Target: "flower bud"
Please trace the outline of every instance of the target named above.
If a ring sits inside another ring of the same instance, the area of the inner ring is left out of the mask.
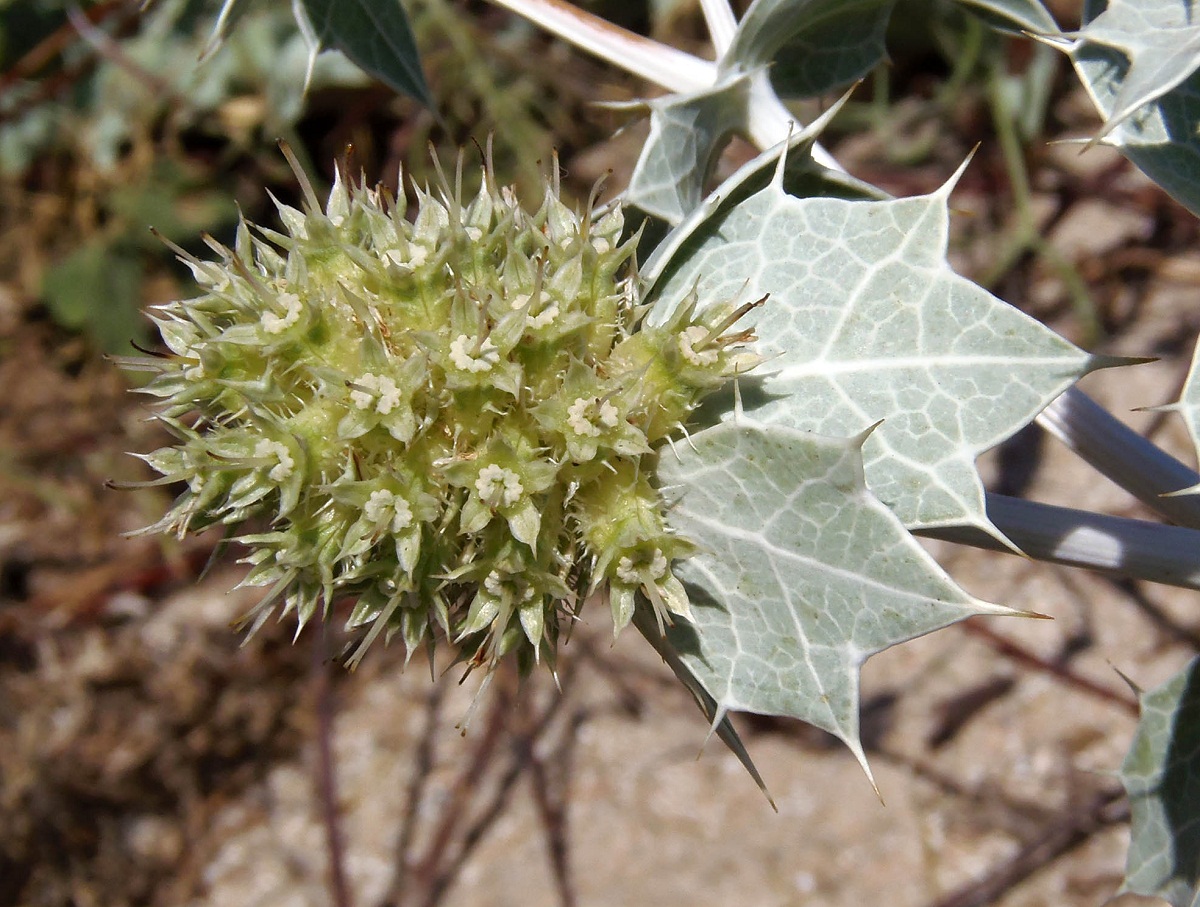
[[[525,666],[552,655],[562,622],[573,618],[584,595],[605,588],[618,630],[630,621],[638,596],[646,597],[661,623],[688,615],[687,595],[670,567],[691,549],[670,531],[668,508],[652,480],[657,447],[681,430],[702,396],[756,365],[747,334],[727,334],[738,313],[716,305],[697,315],[694,299],[661,326],[645,326],[629,266],[636,238],[624,241],[621,210],[577,213],[561,201],[555,181],[546,186],[541,207],[530,214],[486,167],[478,194],[462,198],[461,165],[453,190],[445,179],[437,192],[417,190],[414,218],[380,189],[357,186],[339,174],[324,207],[296,167],[307,200],[302,210],[278,204],[283,233],[241,223],[234,250],[210,242],[218,259],[204,262],[176,249],[195,274],[202,295],[160,306],[152,314],[170,354],[132,364],[157,373],[145,388],[176,443],[143,458],[167,479],[187,484],[173,507],[152,529],[182,534],[216,525],[260,528],[240,535],[250,570],[243,584],[268,589],[252,616],[256,626],[275,610],[296,612],[299,624],[328,615],[336,599],[357,598],[350,623],[368,628],[356,658],[381,633],[399,632],[410,653],[432,635],[458,645],[472,664],[488,668],[512,650]]]

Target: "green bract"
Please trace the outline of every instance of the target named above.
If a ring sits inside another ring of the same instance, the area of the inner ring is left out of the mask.
[[[557,183],[548,184],[539,211],[522,211],[512,190],[496,186],[489,167],[476,197],[464,202],[460,176],[436,195],[417,189],[415,219],[406,219],[404,202],[338,177],[323,210],[304,178],[305,210],[279,205],[285,234],[241,224],[233,251],[212,242],[220,260],[205,263],[181,252],[205,293],[161,306],[154,316],[171,355],[135,363],[156,373],[145,391],[160,398],[159,418],[179,440],[144,459],[167,478],[189,486],[154,529],[182,533],[255,520],[257,531],[239,536],[252,568],[244,584],[270,588],[254,614],[256,627],[280,604],[303,624],[342,596],[358,598],[349,624],[370,627],[356,656],[382,631],[400,631],[409,652],[437,632],[461,646],[473,664],[489,667],[514,650],[525,667],[553,651],[562,624],[594,590],[608,593],[617,630],[630,621],[637,595],[645,594],[662,622],[688,613],[688,599],[670,564],[691,551],[668,527],[663,499],[653,483],[655,448],[681,429],[702,396],[759,362],[744,346],[750,334],[726,333],[744,310],[687,304],[667,323],[648,327],[636,302],[621,212],[577,214],[560,201]]]

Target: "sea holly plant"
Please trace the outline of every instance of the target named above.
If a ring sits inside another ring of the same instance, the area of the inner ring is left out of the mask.
[[[1200,808],[1200,661],[1195,660],[1159,687],[1139,695],[1142,719],[1119,774],[1130,798],[1134,835],[1128,857],[1125,891],[1163,897],[1176,907],[1192,907],[1200,898],[1196,880],[1200,879],[1200,823],[1195,820]]]
[[[1193,4],[1180,0],[1113,0],[1086,4],[1084,26],[1078,34],[1049,40],[1068,53],[1085,86],[1106,122],[1094,139],[1116,146],[1142,170],[1196,214],[1200,214],[1200,187],[1195,176],[1200,166],[1200,140],[1194,127],[1200,113],[1200,24]]]
[[[243,223],[234,246],[205,261],[180,250],[204,292],[155,312],[169,356],[139,363],[177,443],[145,458],[167,481],[187,483],[175,507],[153,528],[180,532],[259,519],[267,525],[243,534],[251,584],[267,589],[254,621],[283,609],[306,621],[330,616],[336,599],[352,597],[362,652],[377,636],[399,634],[409,651],[444,640],[472,667],[490,670],[510,655],[526,670],[556,663],[559,638],[603,602],[617,631],[633,622],[693,693],[720,735],[755,772],[726,715],[733,710],[800,718],[838,735],[866,765],[858,730],[858,669],[873,653],[972,615],[1021,613],[968,596],[916,543],[914,532],[1200,588],[1200,516],[1195,473],[1145,443],[1070,388],[1087,371],[1120,363],[1086,353],[951,270],[946,260],[950,199],[961,169],[930,195],[896,199],[844,173],[818,143],[828,117],[802,128],[784,102],[839,91],[882,61],[891,1],[755,0],[739,21],[725,0],[703,0],[717,60],[707,61],[632,35],[552,0],[493,0],[669,92],[643,105],[651,126],[628,189],[612,207],[568,208],[552,174],[539,208],[525,212],[484,161],[477,194],[463,192],[465,160],[435,188],[415,187],[416,211],[341,174],[323,204],[304,179],[304,209],[279,207],[284,233]],[[1109,122],[1093,139],[1114,143],[1190,207],[1197,191],[1194,23],[1183,0],[1090,4],[1082,32],[1063,35],[1038,0],[946,0],[1006,31],[1032,33],[1068,52]],[[1128,889],[1165,893],[1177,905],[1196,901],[1196,861],[1185,854],[1196,821],[1195,684],[1180,680],[1143,699],[1147,718],[1123,775],[1136,807]],[[974,459],[1035,419],[1179,527],[1124,520],[987,495]],[[364,30],[404,20],[395,3],[358,1],[350,10],[299,2],[302,28],[413,95],[428,96],[404,27],[389,37]],[[732,133],[756,143],[762,154],[714,188],[710,170]],[[1195,425],[1195,376],[1176,407]]]
[[[507,654],[527,666],[545,657],[553,665],[557,640],[587,595],[602,591],[619,632],[642,599],[662,626],[690,614],[687,594],[671,567],[693,547],[670,526],[662,496],[651,482],[656,448],[680,430],[703,397],[761,362],[739,322],[746,309],[685,303],[663,325],[647,326],[632,277],[623,271],[637,240],[623,239],[621,211],[573,213],[550,181],[538,211],[524,212],[512,191],[496,186],[488,163],[479,192],[464,198],[461,169],[434,194],[421,193],[412,223],[400,202],[340,178],[322,206],[293,158],[306,195],[304,210],[280,206],[283,234],[242,224],[233,250],[212,244],[218,260],[205,262],[179,249],[205,293],[157,308],[153,316],[172,355],[133,363],[154,373],[143,391],[159,399],[159,416],[178,441],[145,459],[168,480],[188,484],[175,506],[152,530],[182,534],[215,525],[238,527],[254,514],[270,517],[270,530],[241,535],[252,568],[244,582],[268,590],[250,618],[259,623],[277,609],[295,613],[300,627],[347,594],[358,598],[349,623],[368,627],[360,653],[379,634],[399,631],[410,654],[437,633],[454,642],[471,664],[491,669]]]

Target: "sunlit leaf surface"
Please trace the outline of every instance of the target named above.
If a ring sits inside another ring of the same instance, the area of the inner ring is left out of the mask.
[[[1194,659],[1179,673],[1159,687],[1140,696],[1141,718],[1136,736],[1121,769],[1121,778],[1128,794],[1132,811],[1132,833],[1124,890],[1164,898],[1176,907],[1190,907],[1200,901],[1200,659]]]
[[[670,512],[672,526],[700,547],[700,554],[676,565],[677,574],[688,586],[695,623],[680,620],[668,633],[671,643],[717,705],[718,719],[730,710],[799,718],[840,737],[866,766],[858,731],[859,669],[873,653],[974,614],[1012,612],[977,600],[958,588],[863,482],[859,438],[843,440],[820,437],[785,426],[754,423],[744,417],[703,430],[661,457],[658,476],[678,499]]]

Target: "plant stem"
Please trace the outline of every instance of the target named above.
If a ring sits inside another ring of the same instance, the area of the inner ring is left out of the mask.
[[[493,4],[514,12],[546,30],[619,68],[673,92],[689,92],[714,84],[716,77],[716,65],[662,43],[635,34],[561,0],[488,0]]]
[[[988,517],[1023,553],[1037,560],[1101,571],[1191,589],[1200,589],[1200,530],[1104,515],[994,494],[987,494]],[[993,536],[974,526],[916,530],[915,534],[1012,554],[1012,549]]]
[[[725,54],[732,42],[737,28],[737,22],[728,0],[700,0],[701,6],[708,30],[717,55],[718,60]]]
[[[1102,474],[1129,492],[1148,506],[1168,519],[1187,526],[1200,527],[1200,495],[1163,496],[1200,483],[1200,475],[1129,428],[1079,390],[1072,388],[1051,403],[1037,418],[1038,424]]]

